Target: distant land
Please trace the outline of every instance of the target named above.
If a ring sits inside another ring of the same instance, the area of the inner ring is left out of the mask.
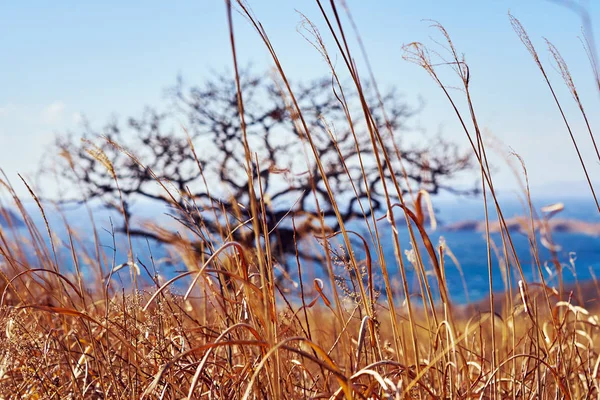
[[[559,218],[547,220],[548,226],[552,232],[585,234],[591,236],[600,236],[600,222],[589,222],[577,219]],[[445,231],[454,232],[464,231],[475,232],[485,232],[486,226],[485,221],[477,220],[465,220],[452,223],[441,228]],[[530,219],[522,216],[518,216],[506,219],[506,224],[509,231],[527,233],[531,230],[531,223]],[[500,232],[501,225],[499,221],[490,221],[489,226],[491,232]],[[536,231],[540,230],[543,221],[535,220],[533,224]]]
[[[6,208],[0,208],[0,227],[8,227],[12,225],[18,227],[24,226],[23,220],[14,212]]]

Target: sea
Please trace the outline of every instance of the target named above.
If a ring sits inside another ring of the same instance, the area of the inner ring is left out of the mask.
[[[473,231],[448,231],[444,227],[459,221],[484,219],[485,209],[481,198],[446,197],[432,200],[438,225],[434,231],[427,223],[427,233],[434,247],[444,242],[458,261],[459,266],[446,254],[443,260],[446,287],[452,300],[460,304],[478,301],[486,297],[490,290],[487,241],[484,233]],[[538,242],[539,268],[527,235],[512,231],[511,236],[520,266],[527,282],[539,282],[543,279],[551,286],[557,286],[560,273],[565,283],[586,282],[600,275],[600,237],[560,232],[553,233],[554,243],[562,248],[555,253],[560,267],[554,262],[550,251]],[[65,226],[64,219],[77,234],[80,245],[92,251],[94,247],[88,212],[84,207],[63,207],[60,212],[47,205],[46,217],[53,232],[53,240],[59,254],[62,268],[72,269],[69,232]],[[412,291],[418,292],[419,280],[410,256],[412,246],[407,228],[399,221],[398,236],[404,267],[402,272],[395,254],[392,231],[385,219],[378,224],[385,267],[393,287],[400,291],[403,272]],[[128,261],[128,244],[124,237],[112,234],[113,228],[120,224],[119,216],[96,206],[92,206],[100,244],[117,266]],[[155,269],[165,280],[186,270],[183,265],[167,262],[168,248],[150,240],[134,239],[134,258],[153,274]],[[281,280],[296,289],[301,276],[305,287],[313,287],[313,281],[320,278],[326,287],[331,280],[323,268],[313,262],[300,261],[300,268],[292,257],[287,274],[282,274]],[[558,217],[600,223],[600,214],[593,201],[586,198],[572,197],[562,200],[564,207]],[[506,269],[500,234],[492,233],[491,240],[500,249],[498,254],[492,252],[491,279],[493,291],[503,291],[507,282]],[[169,215],[169,211],[153,204],[137,204],[136,214],[142,218],[151,218],[177,230],[177,222]],[[332,247],[340,257],[334,260],[335,280],[340,287],[351,288],[350,275],[354,273],[344,266],[344,249],[334,243]],[[500,197],[500,205],[506,218],[523,215],[529,212],[522,201],[510,196]],[[371,244],[369,251],[373,260],[372,266],[374,287],[379,293],[383,293],[383,269],[378,257],[377,249]],[[35,203],[26,203],[26,209],[46,240],[46,245],[50,245],[43,217]],[[437,288],[437,280],[430,260],[417,233],[418,250],[422,252],[427,279],[432,287]],[[513,258],[509,264],[509,280],[515,285],[522,277]],[[533,200],[534,209],[559,202],[558,198],[542,197]],[[126,286],[130,283],[128,269],[124,268],[113,277],[117,283]],[[362,242],[358,241],[354,247],[354,254],[363,266],[366,255]],[[368,239],[368,228],[361,222],[352,222],[349,227]],[[143,267],[140,273],[149,286],[153,284]],[[309,245],[318,250],[322,244],[315,238]],[[489,205],[490,220],[497,220],[494,208]],[[27,230],[22,226],[18,233],[27,236]],[[186,283],[182,281],[174,290],[182,289]],[[85,266],[83,272],[91,279],[92,273],[86,273]]]

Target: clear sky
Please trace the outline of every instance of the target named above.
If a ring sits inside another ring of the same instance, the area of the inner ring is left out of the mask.
[[[189,83],[200,82],[213,70],[226,70],[231,64],[224,2],[218,0],[162,1],[0,1],[0,165],[15,184],[17,171],[31,176],[55,133],[76,129],[83,115],[97,128],[114,115],[123,117],[139,114],[145,105],[161,105],[164,100],[164,89],[173,84],[178,73]],[[432,44],[430,36],[435,34],[425,19],[437,20],[444,25],[470,64],[472,90],[482,126],[523,157],[527,165],[533,188],[558,194],[571,190],[563,183],[583,181],[583,177],[568,135],[541,76],[511,27],[507,14],[509,9],[527,28],[547,67],[569,114],[594,177],[600,177],[600,167],[594,158],[584,126],[545,49],[543,37],[548,37],[564,55],[595,126],[599,95],[585,54],[579,41],[581,22],[577,15],[556,3],[542,0],[418,1],[377,1],[347,0],[366,47],[379,85],[396,85],[410,103],[425,100],[425,109],[413,122],[432,134],[440,131],[466,146],[464,134],[443,95],[424,71],[402,59],[402,44],[416,41]],[[301,17],[296,10],[305,14],[327,34],[315,3],[308,0],[280,1],[250,0],[249,4],[266,29],[289,75],[298,80],[326,75],[327,68],[314,48],[298,34],[297,27]],[[257,70],[268,68],[272,63],[258,37],[243,18],[236,16],[235,25],[242,63],[252,62]],[[510,187],[513,179],[503,164],[497,160],[499,186]],[[590,10],[593,23],[600,23],[600,6],[592,2]]]

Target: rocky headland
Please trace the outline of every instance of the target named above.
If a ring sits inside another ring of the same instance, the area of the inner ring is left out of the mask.
[[[553,232],[583,234],[593,236],[600,236],[600,223],[596,222],[589,222],[581,220],[560,218],[550,219],[546,221],[534,220],[533,225],[536,231],[549,228]],[[448,232],[458,232],[462,231],[469,232],[485,232],[486,228],[486,222],[478,220],[465,220],[443,226],[441,229]],[[531,219],[524,217],[519,216],[506,219],[506,226],[510,232],[518,232],[526,234],[531,232]],[[489,227],[491,232],[500,232],[501,226],[500,221],[489,221]]]
[[[15,212],[8,209],[0,207],[0,227],[8,227],[12,226],[19,227],[24,226],[24,222]]]

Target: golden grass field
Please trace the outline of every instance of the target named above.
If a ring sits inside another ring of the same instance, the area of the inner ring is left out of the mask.
[[[141,267],[131,259],[127,265],[133,284],[124,290],[110,279],[117,266],[112,251],[101,246],[97,236],[95,249],[82,250],[77,231],[69,231],[72,258],[66,261],[57,256],[52,226],[36,226],[8,182],[2,179],[6,207],[19,211],[26,227],[0,229],[0,263],[2,278],[0,305],[0,397],[20,399],[196,399],[295,399],[299,398],[364,399],[443,398],[454,399],[576,399],[600,397],[600,318],[595,281],[568,288],[560,280],[545,282],[541,260],[537,259],[540,283],[528,282],[523,278],[476,305],[464,306],[451,303],[445,284],[446,249],[429,241],[422,203],[428,195],[402,192],[403,172],[396,170],[387,201],[389,231],[372,231],[374,237],[391,234],[396,260],[384,260],[381,251],[375,251],[372,259],[356,259],[351,250],[343,261],[352,287],[336,285],[333,269],[334,253],[324,248],[326,279],[300,281],[296,297],[277,284],[270,245],[258,237],[264,233],[259,211],[268,207],[259,186],[250,185],[252,219],[249,223],[258,235],[244,244],[226,240],[234,227],[226,227],[207,256],[194,250],[184,235],[172,245],[172,257],[184,263],[188,271],[169,281],[153,274],[151,265]],[[469,69],[443,28],[438,26],[449,52],[447,68],[453,68],[462,84],[459,95],[449,93],[440,79],[434,53],[418,42],[405,46],[406,57],[429,73],[458,116],[470,143],[481,181],[486,219],[498,219],[503,236],[497,250],[508,258],[515,252],[496,194],[483,140],[469,92]],[[248,17],[270,52],[290,111],[301,130],[304,119],[268,36],[253,15],[241,4],[237,8]],[[355,89],[361,97],[361,84],[338,19],[322,13],[329,25]],[[411,263],[419,277],[419,291],[406,298],[408,283],[404,278],[396,288],[387,270],[393,266],[403,272],[409,262],[402,254],[412,246],[415,250]],[[522,25],[511,17],[516,31],[547,80],[545,70]],[[395,220],[406,220],[413,246],[399,241]],[[531,253],[537,256],[539,245],[532,227],[540,222],[530,203]],[[90,149],[118,181],[119,174],[100,150]],[[577,93],[559,53],[551,47],[568,86]],[[342,224],[336,239],[348,249],[352,233]],[[184,274],[190,287],[177,295],[170,289]],[[507,267],[509,276],[524,276],[516,256]],[[306,152],[318,160],[310,132],[305,131]],[[374,149],[385,134],[368,126]],[[373,279],[375,273],[383,278],[383,293],[375,293]],[[378,169],[383,169],[396,154],[380,154]],[[314,31],[315,46],[327,56],[320,32]],[[324,220],[316,221],[321,238],[330,235]],[[469,106],[463,113],[456,105],[456,95]],[[151,280],[138,281],[137,272],[147,270]],[[243,116],[244,93],[238,91],[238,106]],[[482,265],[491,269],[492,247]],[[246,160],[253,160],[252,150],[245,142]],[[371,105],[362,104],[367,122],[369,118]],[[238,70],[235,47],[231,47],[236,75]],[[335,209],[335,194],[326,188]],[[527,181],[522,194],[529,201]],[[230,24],[232,45],[236,37]],[[39,202],[40,213],[48,206]],[[89,220],[93,232],[100,230]],[[337,76],[331,64],[334,85]],[[555,97],[559,113],[562,103]],[[74,265],[71,271],[61,266]],[[425,275],[432,268],[433,277]]]

